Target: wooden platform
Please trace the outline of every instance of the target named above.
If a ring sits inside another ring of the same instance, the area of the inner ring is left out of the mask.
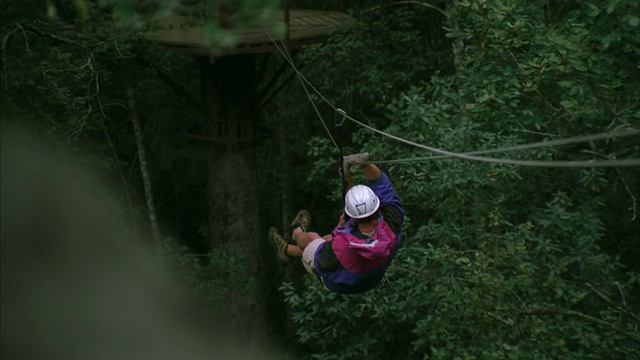
[[[250,28],[236,34],[240,39],[234,48],[224,48],[213,50],[208,47],[204,37],[202,28],[191,25],[189,18],[177,14],[167,19],[160,25],[160,29],[147,34],[149,38],[163,43],[175,51],[187,55],[216,57],[240,54],[272,52],[278,51],[269,36],[269,33],[275,40],[281,40],[285,36],[278,36],[274,29],[279,28],[284,28],[284,12],[280,11],[271,21],[265,22],[263,26]],[[320,41],[327,36],[330,32],[346,28],[353,21],[347,14],[332,11],[297,10],[291,9],[289,13],[289,37],[287,44],[289,49],[300,47],[312,43]]]

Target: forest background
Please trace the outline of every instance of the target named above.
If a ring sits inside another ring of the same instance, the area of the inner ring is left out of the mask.
[[[237,244],[219,242],[214,234],[224,231],[212,211],[211,143],[206,139],[207,117],[199,107],[202,76],[194,58],[174,54],[140,36],[160,17],[178,11],[180,4],[162,1],[45,2],[2,0],[2,91],[3,125],[8,108],[30,127],[54,142],[56,151],[100,172],[116,191],[113,200],[121,205],[121,223],[134,242],[159,254],[197,302],[203,316],[215,317],[249,342],[277,344],[292,358],[327,359],[628,359],[640,355],[640,223],[637,200],[640,189],[640,167],[593,167],[577,168],[514,166],[447,158],[417,160],[432,153],[397,142],[347,120],[342,132],[346,153],[368,151],[389,174],[408,212],[403,246],[389,271],[390,284],[359,296],[341,296],[325,291],[297,265],[280,269],[265,234],[270,225],[283,229],[302,206],[311,211],[314,230],[327,234],[338,219],[341,188],[336,169],[337,151],[318,116],[332,126],[336,111],[312,91],[310,99],[291,68],[278,80],[282,90],[261,104],[259,115],[260,136],[255,142],[255,181],[260,228]],[[489,155],[498,158],[547,161],[639,159],[639,136],[615,137],[640,127],[640,6],[636,0],[584,1],[366,1],[318,2],[289,0],[291,8],[347,11],[355,20],[348,29],[330,35],[325,43],[307,47],[292,58],[312,85],[333,104],[371,127],[421,144],[462,153],[603,133],[612,134],[607,140]],[[255,26],[261,11],[282,6],[272,1],[242,1],[236,27]],[[211,18],[205,29],[215,47],[234,43],[233,33]],[[263,87],[286,61],[280,53],[258,55],[255,60],[264,67]],[[232,188],[232,197],[243,198],[243,188]],[[211,9],[226,3],[206,2]]]

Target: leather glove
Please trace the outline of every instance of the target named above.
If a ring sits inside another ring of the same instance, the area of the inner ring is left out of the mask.
[[[368,162],[369,157],[369,153],[365,152],[363,153],[359,153],[346,156],[343,157],[343,172],[345,175],[352,174],[356,173],[359,168],[363,165]]]

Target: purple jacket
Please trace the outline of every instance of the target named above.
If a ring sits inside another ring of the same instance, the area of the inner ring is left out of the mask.
[[[382,173],[380,177],[368,185],[380,199],[380,212],[375,233],[370,237],[359,235],[354,221],[350,220],[333,231],[333,240],[321,245],[316,252],[315,257],[316,270],[321,277],[325,286],[335,292],[348,294],[364,292],[374,287],[380,282],[398,249],[402,235],[402,228],[404,216],[404,210],[396,193],[386,174]],[[338,259],[330,267],[331,259]],[[390,219],[385,220],[385,212]]]
[[[381,215],[379,215],[375,233],[370,237],[363,239],[356,237],[352,232],[355,225],[352,220],[348,221],[342,226],[333,230],[333,249],[338,259],[344,268],[354,273],[358,273],[374,269],[382,265],[385,261],[392,253],[396,243],[396,235],[390,228]]]

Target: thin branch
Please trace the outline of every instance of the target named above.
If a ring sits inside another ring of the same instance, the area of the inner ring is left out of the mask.
[[[558,135],[559,134],[554,134],[543,132],[534,131],[526,129],[521,123],[516,121],[516,122],[521,128],[519,131],[526,133],[537,135],[547,136],[552,137],[557,137]]]
[[[632,216],[631,221],[635,221],[637,217],[637,199],[633,192],[618,168],[615,168],[615,170],[623,184],[627,192],[631,198],[632,206],[628,210],[632,210]],[[608,160],[616,159],[616,156],[611,157],[601,152],[592,150],[583,150],[583,152],[592,154]]]
[[[535,87],[534,92],[537,93],[555,112],[564,111],[570,114],[571,114],[569,111],[563,108],[558,108],[554,107],[552,103],[536,88]],[[526,73],[524,69],[520,63],[518,61],[516,57],[510,49],[507,49],[514,62],[515,62],[521,71],[522,73],[526,75]]]
[[[106,115],[102,109],[102,104],[101,107],[103,117],[100,120],[101,126],[106,139],[110,150],[115,160],[119,170],[120,177],[127,201],[129,211],[136,237],[137,246],[141,246],[141,238],[140,233],[137,222],[135,219],[135,212],[132,199],[130,193],[129,188],[124,171],[124,167],[122,162],[119,157],[105,122]],[[99,101],[99,95],[98,98]]]
[[[117,100],[111,100],[103,103],[104,108],[108,107],[117,106],[115,107],[120,107],[126,110],[128,109],[125,103],[121,101]]]
[[[441,9],[434,5],[427,3],[419,1],[409,0],[404,1],[398,1],[386,4],[379,5],[365,10],[362,12],[363,14],[381,9],[382,8],[390,6],[407,5],[416,5],[423,6],[435,11],[439,12],[443,16],[447,17],[447,14]]]
[[[151,229],[152,236],[157,250],[161,249],[161,236],[157,220],[157,216],[155,206],[151,184],[150,176],[148,169],[142,131],[136,109],[135,104],[135,100],[133,86],[130,79],[126,78],[126,92],[131,121],[133,126],[137,150],[141,173],[142,177]]]
[[[99,84],[99,74],[94,68],[91,61],[92,57],[91,54],[89,57],[88,66],[93,76],[90,77],[89,83],[87,89],[88,94],[89,94],[91,85],[91,83],[95,81],[95,91],[91,94],[87,96],[89,100],[90,99],[97,96],[99,92],[100,89]],[[94,77],[95,75],[95,79],[94,81]]]
[[[100,109],[101,113],[103,117],[106,117],[99,92],[99,82],[98,75],[96,72],[96,86],[98,90],[96,93],[96,97],[98,105]]]
[[[526,309],[517,311],[519,315],[563,315],[577,317],[582,319],[608,328],[614,331],[626,336],[635,341],[640,342],[640,335],[632,333],[623,329],[618,328],[617,326],[601,319],[586,314],[571,310],[550,308],[530,308]]]
[[[231,139],[222,139],[214,138],[210,136],[195,134],[186,134],[187,138],[215,143],[220,144],[231,144],[244,143],[255,142],[271,137],[272,135],[268,133],[262,133],[251,136],[245,137],[238,137]]]
[[[621,296],[623,304],[626,308],[627,305],[625,296],[622,288],[619,282],[617,281],[616,281],[612,283],[617,286],[617,287]]]
[[[526,306],[526,304],[520,297],[513,289],[510,289],[510,291],[516,298],[521,304],[522,306]]]
[[[637,106],[640,101],[640,99],[636,99],[633,104],[632,104],[627,107],[626,107],[619,111],[612,110],[612,113],[617,117],[618,117],[625,112]]]
[[[132,55],[126,56],[122,54],[119,48],[118,43],[115,38],[114,40],[113,38],[113,42],[116,50],[119,56],[124,59],[133,58],[136,56],[134,55]]]
[[[160,68],[149,61],[137,55],[136,59],[140,64],[146,67],[151,67],[156,73],[159,79],[163,82],[178,95],[188,104],[190,105],[200,113],[202,114],[203,108],[200,102],[196,101],[190,93],[181,85],[160,69]]]
[[[9,39],[15,32],[19,31],[22,33],[24,40],[25,46],[25,50],[27,54],[31,55],[29,47],[29,43],[27,35],[23,27],[20,23],[18,23],[13,30],[12,30],[3,38],[2,47],[3,52],[7,50],[6,49],[7,43]]]
[[[86,126],[87,125],[87,121],[93,109],[89,103],[87,110],[87,112],[80,122],[79,127],[75,130],[71,132],[67,139],[67,144],[70,144],[71,142],[76,140],[80,135]]]
[[[504,324],[509,326],[513,326],[514,325],[514,321],[511,319],[506,319],[500,316],[489,311],[487,311],[486,314],[487,315],[492,318]]]
[[[23,36],[25,43],[25,50],[27,54],[31,55],[29,48],[29,43],[28,38],[24,29],[20,24],[17,24],[18,29],[20,30],[23,35]]]
[[[630,316],[640,324],[640,318],[635,314],[629,310],[623,302],[623,307],[615,303],[607,296],[594,287],[589,283],[584,284],[595,293],[602,299],[610,305],[614,307],[620,311]],[[620,291],[622,295],[622,289],[619,287]],[[616,282],[619,285],[620,284]]]
[[[43,30],[33,26],[27,25],[23,27],[29,31],[33,32],[42,36],[48,37],[52,39],[72,45],[80,48],[86,50],[85,46],[72,39],[66,37],[53,34],[46,32]]]
[[[0,55],[0,59],[2,66],[6,71],[6,50],[9,39],[14,33],[20,30],[23,36],[25,45],[25,50],[28,55],[31,55],[29,48],[29,43],[28,38],[21,24],[17,23],[14,29],[7,33],[3,39],[2,44],[2,50]],[[8,82],[5,76],[5,89],[8,88]]]
[[[3,55],[6,50],[7,43],[9,39],[18,29],[17,27],[16,27],[5,35],[4,39],[3,37],[2,47]],[[4,55],[3,58],[4,60]]]
[[[525,69],[523,67],[518,61],[517,59],[513,53],[510,49],[507,49],[507,50],[511,56],[514,61],[518,66],[523,73],[526,73]]]

